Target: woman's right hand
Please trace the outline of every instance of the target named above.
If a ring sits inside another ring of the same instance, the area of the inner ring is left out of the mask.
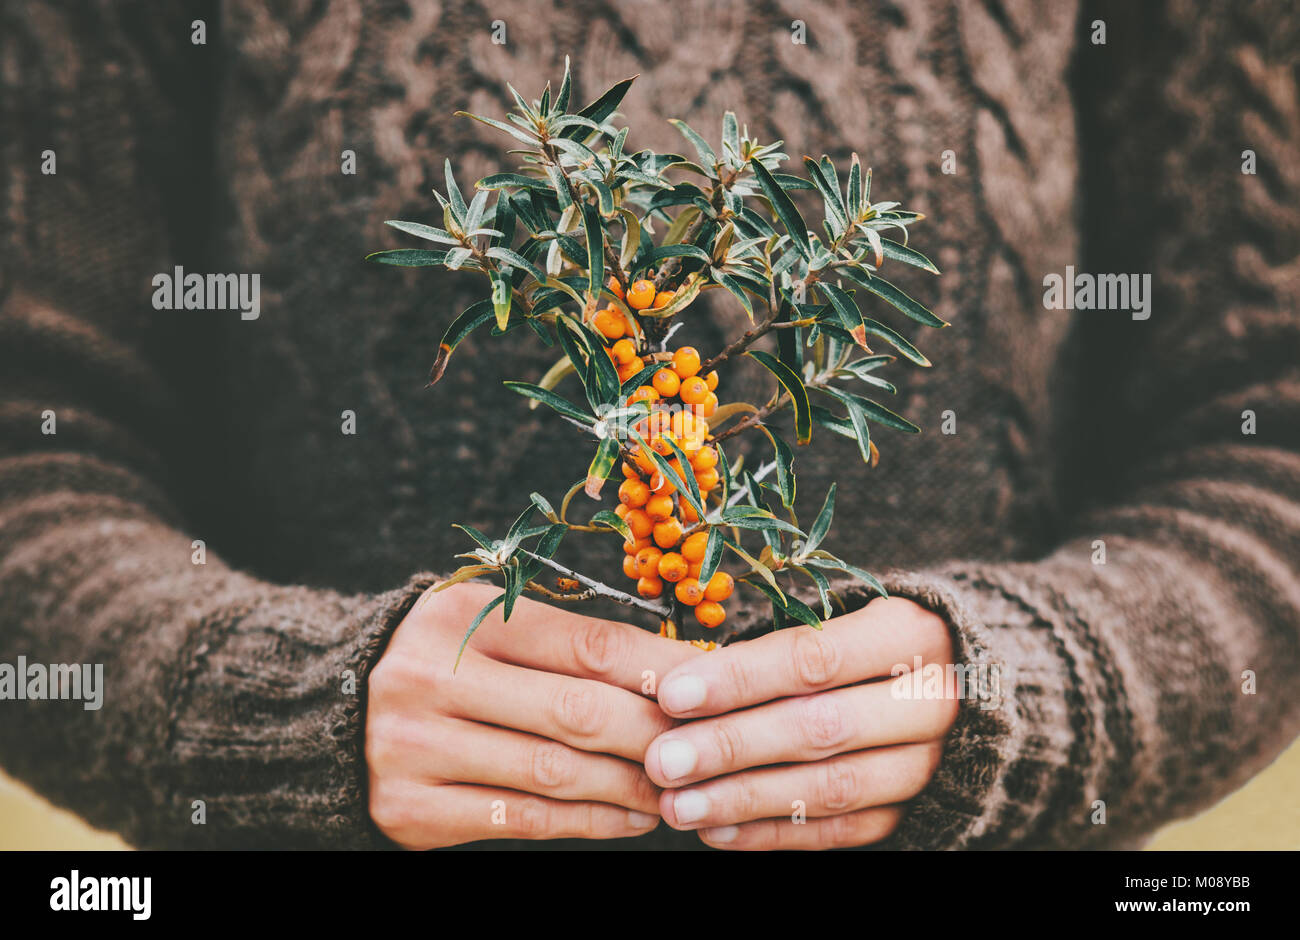
[[[380,831],[406,849],[428,849],[493,838],[621,838],[645,834],[658,824],[659,789],[647,776],[642,762],[649,743],[675,724],[642,689],[652,692],[659,678],[701,650],[627,624],[590,618],[522,598],[505,624],[497,607],[478,628],[453,675],[452,667],[469,622],[501,589],[467,582],[439,592],[426,592],[402,621],[369,678],[365,746],[369,775],[369,811]]]

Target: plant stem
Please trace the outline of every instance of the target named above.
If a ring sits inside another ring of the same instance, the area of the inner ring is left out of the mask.
[[[641,598],[630,595],[590,578],[549,559],[518,547],[518,552],[546,565],[564,576],[571,578],[588,587],[599,595],[626,606],[635,606],[656,614],[662,618],[670,616],[670,610],[665,607],[653,604]]]

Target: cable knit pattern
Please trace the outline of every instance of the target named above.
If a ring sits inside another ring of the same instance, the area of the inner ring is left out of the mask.
[[[0,661],[103,662],[107,689],[99,713],[68,703],[0,702],[0,763],[45,796],[142,846],[384,846],[367,815],[362,734],[366,675],[414,598],[465,544],[450,521],[502,532],[530,488],[558,497],[580,472],[566,428],[501,387],[501,378],[538,379],[557,354],[524,337],[470,339],[433,392],[421,387],[442,329],[481,289],[470,275],[365,267],[367,251],[409,244],[381,221],[432,218],[445,155],[466,183],[511,162],[499,134],[449,114],[459,108],[499,115],[512,103],[505,82],[532,94],[572,56],[579,99],[640,72],[625,107],[634,146],[679,151],[685,144],[663,118],[680,117],[714,138],[723,108],[795,156],[859,152],[874,171],[873,193],[927,213],[912,237],[945,273],[896,272],[898,284],[953,322],[938,334],[903,325],[937,367],[890,367],[899,409],[925,428],[921,436],[877,435],[884,461],[868,472],[851,442],[822,435],[800,465],[799,492],[810,507],[839,479],[838,523],[827,544],[949,620],[961,662],[999,667],[1001,707],[964,702],[938,771],[887,848],[1121,847],[1220,798],[1270,761],[1300,730],[1290,679],[1300,667],[1300,169],[1299,16],[1281,0],[1060,3],[855,0],[472,2],[198,0],[159,8],[49,0],[0,8],[0,259]],[[1043,309],[1041,279],[1068,266],[1091,272],[1152,273],[1152,315]],[[188,271],[261,274],[261,314],[153,310],[151,278],[180,264]],[[745,319],[722,302],[688,323],[680,338],[712,350]],[[729,619],[732,635],[753,635],[765,611],[755,603]],[[765,377],[737,363],[727,386],[743,395]],[[661,830],[632,846],[699,845]],[[339,433],[343,410],[356,412],[357,434]],[[207,44],[191,43],[193,20],[205,22]],[[1242,150],[1254,151],[1257,173],[1241,173]],[[192,825],[193,801],[204,800],[207,824]],[[343,151],[355,153],[357,173],[339,172]],[[1255,673],[1258,694],[1241,694],[1244,671]],[[57,415],[57,434],[41,434],[44,411]],[[1106,45],[1091,42],[1094,20],[1106,23]]]

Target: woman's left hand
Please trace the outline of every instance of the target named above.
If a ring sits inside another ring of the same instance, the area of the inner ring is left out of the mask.
[[[744,850],[833,848],[863,845],[882,839],[896,828],[906,802],[923,789],[939,764],[944,737],[956,719],[958,704],[953,670],[945,668],[941,695],[903,697],[891,672],[898,665],[914,671],[916,655],[927,665],[950,666],[954,655],[948,626],[941,617],[904,598],[878,598],[858,611],[825,622],[822,632],[802,625],[699,656],[674,668],[660,683],[657,700],[667,716],[694,720],[661,734],[647,748],[646,773],[665,790],[659,803],[662,816],[674,829],[699,829],[701,838],[713,847]]]

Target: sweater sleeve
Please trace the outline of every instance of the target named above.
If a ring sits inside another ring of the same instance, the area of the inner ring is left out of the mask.
[[[1259,772],[1300,733],[1300,707],[1292,680],[1300,666],[1300,270],[1300,184],[1294,157],[1300,142],[1300,16],[1285,3],[1172,4],[1104,4],[1084,10],[1083,23],[1106,20],[1109,46],[1081,48],[1080,84],[1090,271],[1152,271],[1154,298],[1149,321],[1135,321],[1126,313],[1085,312],[1081,382],[1072,393],[1085,407],[1064,435],[1088,442],[1072,459],[1076,507],[1057,547],[1038,562],[941,565],[887,576],[886,587],[946,616],[954,631],[958,662],[998,676],[999,708],[974,696],[964,700],[939,769],[890,844],[913,848],[1097,848],[1135,846],[1162,824],[1206,808]]]
[[[365,680],[391,631],[432,579],[421,575],[387,593],[368,597],[270,584],[232,570],[186,521],[201,516],[209,453],[195,443],[197,384],[165,352],[188,328],[150,308],[151,276],[201,252],[195,211],[208,187],[202,120],[211,55],[191,41],[192,3],[141,15],[129,4],[7,4],[1,13],[3,148],[4,274],[0,296],[0,663],[43,670],[54,664],[102,666],[101,705],[34,697],[0,702],[0,763],[48,799],[142,847],[349,847],[387,844],[368,821],[363,743]]]

